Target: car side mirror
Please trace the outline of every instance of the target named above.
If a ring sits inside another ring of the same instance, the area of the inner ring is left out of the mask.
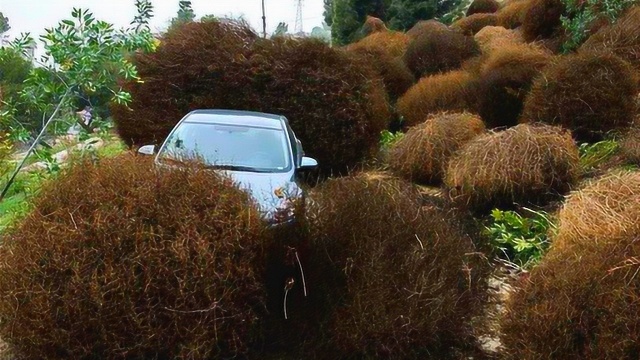
[[[318,166],[318,162],[314,159],[309,157],[302,157],[301,163],[299,169],[304,170],[308,170],[316,168]]]
[[[155,145],[146,145],[139,148],[138,151],[139,154],[148,155],[154,155],[155,153]]]

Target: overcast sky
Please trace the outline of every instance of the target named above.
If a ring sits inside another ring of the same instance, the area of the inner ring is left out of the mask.
[[[114,24],[118,27],[126,27],[131,21],[135,15],[134,0],[0,0],[0,10],[9,20],[11,28],[9,34],[12,38],[23,32],[31,32],[33,36],[42,34],[44,28],[55,26],[59,20],[70,17],[72,8],[76,7],[91,10],[97,18]],[[261,0],[192,0],[192,6],[197,17],[209,14],[220,16],[243,17],[258,31],[262,32],[261,7]],[[296,0],[265,0],[268,33],[273,32],[279,22],[283,21],[289,24],[289,30],[293,33],[296,15]],[[176,15],[178,8],[178,0],[151,0],[154,7],[154,17],[151,22],[152,30],[165,29],[170,19]],[[304,31],[309,33],[313,27],[322,25],[323,0],[304,0],[302,12]]]

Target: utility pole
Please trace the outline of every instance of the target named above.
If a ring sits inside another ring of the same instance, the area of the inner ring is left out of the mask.
[[[266,23],[265,6],[265,0],[262,0],[262,13],[263,31],[263,37],[265,38],[267,37],[266,30]]]
[[[303,0],[296,0],[296,14],[295,27],[294,31],[296,36],[304,36],[303,27],[303,22],[302,12],[303,4]]]

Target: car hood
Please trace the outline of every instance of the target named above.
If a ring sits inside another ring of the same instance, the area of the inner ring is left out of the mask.
[[[301,190],[295,182],[291,172],[285,173],[258,173],[239,171],[231,171],[223,170],[222,173],[227,175],[238,184],[240,188],[248,192],[254,199],[257,203],[261,212],[265,215],[271,214],[277,209],[282,206],[287,199],[295,199],[302,195]],[[284,196],[282,198],[278,197],[276,193],[279,188]]]

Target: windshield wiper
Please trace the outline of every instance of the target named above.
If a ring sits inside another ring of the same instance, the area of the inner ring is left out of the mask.
[[[252,168],[254,167],[235,165],[210,165],[205,168],[210,169],[223,170],[240,171],[255,172],[260,173],[271,172],[267,170]]]

